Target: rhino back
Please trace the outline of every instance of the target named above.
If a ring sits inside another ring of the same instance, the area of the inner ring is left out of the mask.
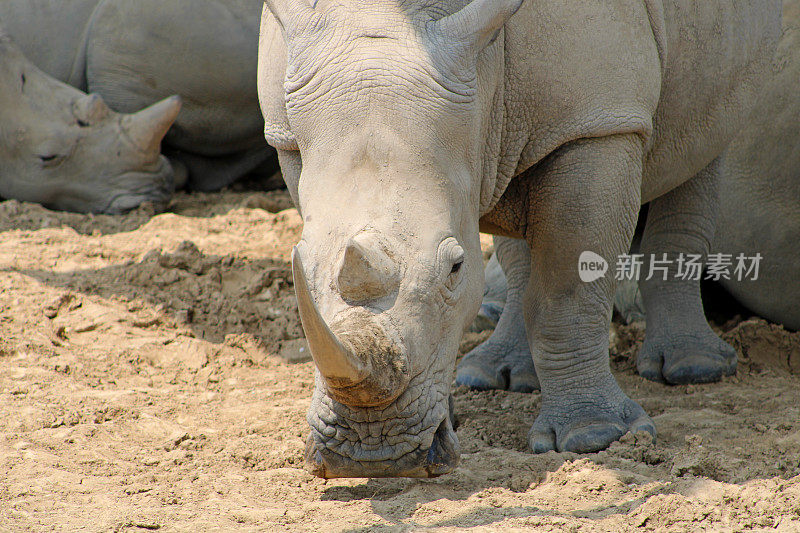
[[[26,56],[43,71],[59,80],[70,84],[85,91],[84,50],[85,36],[88,22],[94,9],[101,0],[71,0],[67,2],[63,0],[0,0],[0,23]]]
[[[526,2],[506,27],[506,109],[516,112],[508,118],[507,153],[520,155],[515,172],[521,172],[560,146],[576,138],[637,130],[651,143],[644,170],[642,200],[647,201],[666,192],[695,175],[722,152],[752,105],[770,61],[779,32],[779,0],[591,0],[584,2],[548,1]]]
[[[722,282],[740,301],[759,314],[794,329],[800,329],[800,99],[797,88],[800,83],[800,0],[784,0],[784,30],[773,65],[775,75],[767,85],[741,133],[733,141],[723,157],[722,164],[724,184],[721,190],[721,202],[714,245],[714,251],[751,256],[758,252],[763,255],[758,279],[741,281],[734,279]]]
[[[166,141],[173,147],[207,155],[221,155],[263,143],[261,118],[256,94],[256,72],[258,28],[262,3],[258,0],[183,0],[168,2],[157,0],[105,0],[95,13],[87,49],[87,74],[89,91],[100,93],[112,108],[125,112],[135,110],[173,94],[180,94],[184,102],[183,109]]]
[[[753,106],[767,77],[771,61],[780,33],[781,0],[663,0],[667,48],[660,102],[656,117],[653,145],[645,161],[643,202],[658,197],[698,173],[722,152],[742,125]]]

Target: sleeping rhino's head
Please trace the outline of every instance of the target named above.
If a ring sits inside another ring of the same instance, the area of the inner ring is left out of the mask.
[[[176,117],[181,105],[179,97],[172,97],[134,114],[125,115],[112,112],[98,95],[89,95],[56,80],[36,68],[9,39],[0,33],[0,197],[36,202],[54,209],[98,213],[122,213],[146,201],[164,203],[173,193],[173,171],[167,160],[160,153],[160,142]]]
[[[308,417],[312,430],[307,445],[307,458],[316,474],[325,477],[434,476],[451,471],[458,462],[458,444],[450,414],[450,389],[459,339],[479,308],[484,282],[478,227],[485,144],[491,129],[489,117],[503,79],[501,50],[496,45],[485,51],[521,0],[474,0],[471,4],[452,2],[448,14],[431,2],[422,10],[399,1],[355,2],[318,2],[313,8],[304,0],[268,0],[266,5],[281,27],[289,54],[284,88],[291,142],[302,158],[302,171],[294,193],[305,223],[302,238],[292,254],[295,284],[301,318],[318,371],[316,387]],[[287,137],[271,139],[279,149]]]

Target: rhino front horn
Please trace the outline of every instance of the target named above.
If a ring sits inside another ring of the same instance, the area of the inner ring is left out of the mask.
[[[330,329],[318,311],[309,289],[299,249],[294,247],[292,255],[292,265],[295,289],[301,321],[307,338],[312,357],[322,376],[334,387],[344,387],[357,384],[364,380],[368,373],[362,362],[346,347],[341,343]]]
[[[165,99],[142,110],[124,117],[123,122],[123,128],[128,137],[138,149],[146,153],[159,152],[161,141],[175,120],[181,108],[181,98],[176,95]]]

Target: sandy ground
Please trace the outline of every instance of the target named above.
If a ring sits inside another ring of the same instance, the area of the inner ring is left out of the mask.
[[[302,455],[313,370],[302,347],[288,260],[302,223],[284,193],[230,193],[178,196],[165,213],[155,216],[147,206],[121,218],[56,213],[10,200],[0,207],[0,530],[17,531],[403,530],[472,528],[479,531],[505,528],[548,531],[800,531],[800,336],[757,319],[732,319],[721,328],[740,350],[739,374],[719,384],[669,387],[645,381],[635,375],[633,361],[643,335],[641,327],[615,325],[611,338],[612,366],[623,388],[653,416],[659,431],[657,444],[631,434],[605,452],[583,456],[552,452],[538,457],[526,451],[526,434],[539,409],[540,395],[455,390],[463,455],[456,473],[432,480],[319,480],[303,470]],[[486,336],[487,332],[466,335],[463,350]]]

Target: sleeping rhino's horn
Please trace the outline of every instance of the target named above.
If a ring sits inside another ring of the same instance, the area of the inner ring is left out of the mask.
[[[159,152],[161,141],[175,120],[181,108],[181,99],[178,95],[169,97],[138,112],[125,116],[122,121],[122,127],[127,136],[140,151],[147,153]]]

